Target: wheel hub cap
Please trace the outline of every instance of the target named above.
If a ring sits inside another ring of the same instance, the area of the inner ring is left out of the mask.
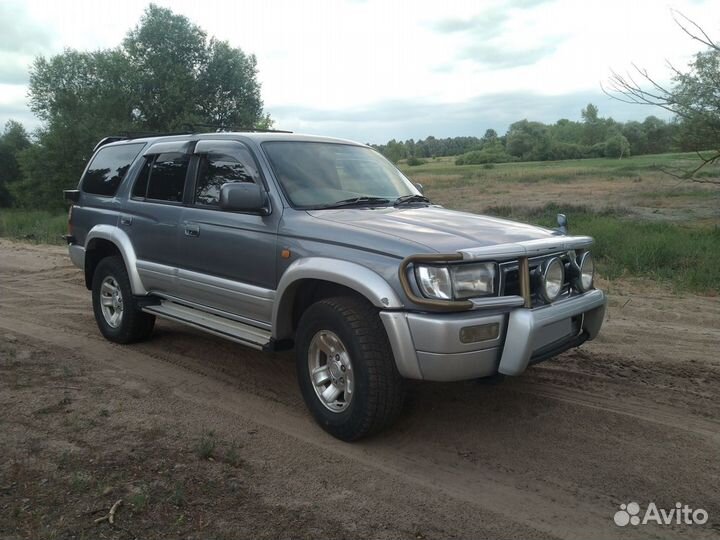
[[[101,310],[105,321],[111,328],[118,328],[122,322],[123,308],[123,300],[121,291],[116,279],[112,276],[107,276],[103,281],[100,288],[100,296]]]
[[[312,384],[316,394],[320,401],[328,410],[338,413],[344,411],[351,402],[354,388],[353,381],[352,365],[348,351],[344,344],[336,334],[327,330],[321,330],[312,338],[308,352],[308,367]]]

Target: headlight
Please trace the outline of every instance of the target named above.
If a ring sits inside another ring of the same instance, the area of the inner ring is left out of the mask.
[[[462,299],[481,296],[486,296],[494,294],[494,288],[496,273],[496,267],[495,263],[483,263],[479,264],[470,264],[450,266],[455,299]]]
[[[452,284],[450,278],[450,273],[447,267],[429,266],[418,265],[415,270],[418,283],[423,295],[429,298],[442,299],[448,300],[452,299]]]
[[[578,260],[579,275],[575,283],[580,292],[586,292],[593,287],[594,275],[594,263],[591,255],[589,251],[584,252]]]
[[[466,264],[446,266],[433,266],[417,265],[415,270],[418,284],[423,295],[429,298],[445,300],[460,299],[493,295],[495,291],[495,281],[497,272],[495,263],[481,263],[477,264]]]
[[[552,302],[558,297],[562,290],[564,279],[564,265],[558,257],[554,257],[546,263],[542,272],[541,291],[543,298],[548,302]]]

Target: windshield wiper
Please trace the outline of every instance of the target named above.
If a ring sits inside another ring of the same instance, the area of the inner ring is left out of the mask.
[[[390,203],[389,199],[380,197],[364,196],[360,196],[342,200],[332,203],[324,205],[318,207],[318,209],[329,209],[353,206],[361,206],[371,204],[379,204]]]
[[[430,199],[422,195],[416,194],[412,194],[410,195],[402,196],[398,198],[393,202],[394,206],[399,206],[405,204],[417,202],[431,203]]]

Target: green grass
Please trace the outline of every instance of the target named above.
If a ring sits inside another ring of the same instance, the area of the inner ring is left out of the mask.
[[[455,165],[453,157],[445,157],[430,161],[422,165],[410,167],[401,162],[399,166],[402,171],[412,177],[451,177],[467,179],[490,178],[498,181],[528,183],[545,182],[559,183],[577,180],[590,176],[601,176],[605,178],[637,178],[643,175],[670,169],[691,169],[699,163],[696,153],[670,153],[666,154],[636,156],[622,159],[604,158],[596,158],[572,160],[531,162],[519,162],[496,164],[490,170],[481,165]],[[718,175],[717,166],[702,172],[708,175]],[[448,180],[441,180],[443,184]]]
[[[202,460],[207,460],[213,457],[216,449],[217,443],[215,435],[211,430],[201,437],[201,439],[196,443],[195,452],[198,458]]]
[[[55,244],[65,243],[61,236],[67,233],[67,214],[54,212],[16,209],[0,209],[0,236],[36,243]]]
[[[715,294],[720,290],[720,226],[708,227],[681,225],[667,222],[648,222],[627,218],[624,212],[614,209],[593,211],[581,206],[571,206],[563,205],[562,210],[568,217],[571,234],[594,236],[595,244],[592,250],[598,265],[598,271],[605,277],[612,279],[623,276],[641,276],[670,283],[675,290]],[[552,204],[539,208],[526,208],[492,207],[485,210],[489,214],[529,222],[548,227],[555,227],[556,214],[561,210],[557,205]]]

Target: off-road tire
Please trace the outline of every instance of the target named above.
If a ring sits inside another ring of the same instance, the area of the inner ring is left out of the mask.
[[[119,256],[111,256],[103,259],[99,262],[94,272],[92,280],[92,299],[93,309],[97,325],[103,336],[110,341],[123,344],[135,342],[145,339],[152,333],[155,322],[155,316],[142,312],[132,292],[128,275],[123,259]],[[122,295],[123,305],[122,317],[119,326],[114,328],[106,321],[102,311],[101,302],[101,287],[103,282],[108,276],[112,276],[118,285]]]
[[[401,411],[405,395],[405,384],[397,369],[385,329],[379,317],[378,310],[363,298],[345,296],[325,299],[312,304],[303,314],[298,325],[295,343],[298,380],[305,403],[320,426],[334,437],[346,441],[353,441],[377,432],[393,423]],[[336,334],[346,347],[351,358],[354,381],[353,397],[346,410],[335,412],[328,410],[316,393],[312,382],[308,365],[308,357],[310,344],[315,334],[322,330],[328,330]]]

